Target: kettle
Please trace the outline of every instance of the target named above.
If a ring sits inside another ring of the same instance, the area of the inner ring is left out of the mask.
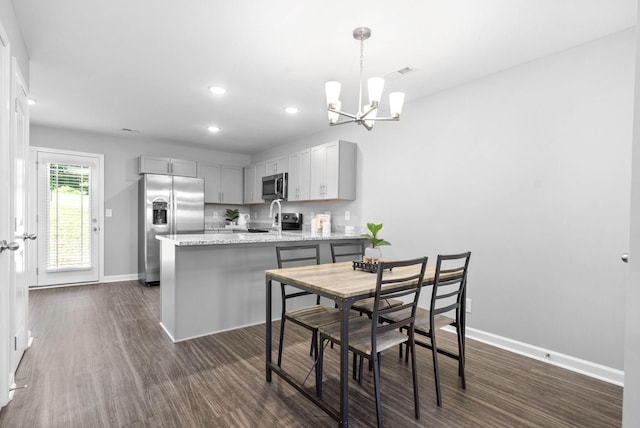
[[[246,213],[239,213],[239,215],[237,219],[237,225],[240,226],[246,226],[250,219],[250,214]]]

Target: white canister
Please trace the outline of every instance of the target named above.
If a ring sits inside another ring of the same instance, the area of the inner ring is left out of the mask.
[[[325,237],[330,236],[331,234],[331,223],[329,222],[324,222],[322,226],[322,236]]]

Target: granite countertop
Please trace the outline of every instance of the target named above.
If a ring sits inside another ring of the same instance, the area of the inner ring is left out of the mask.
[[[309,232],[303,232],[285,231],[279,236],[276,232],[264,233],[226,233],[218,234],[214,233],[190,234],[184,234],[157,236],[157,239],[171,242],[178,246],[198,246],[217,245],[240,244],[268,243],[277,242],[314,241],[352,239],[362,239],[356,234],[333,233],[329,236],[313,235]]]

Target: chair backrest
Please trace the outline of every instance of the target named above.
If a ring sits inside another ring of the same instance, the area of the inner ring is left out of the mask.
[[[288,246],[285,247],[277,246],[276,251],[278,268],[282,268],[315,264],[320,264],[320,253],[318,244],[310,245]]]
[[[312,245],[284,246],[277,246],[276,251],[278,268],[282,268],[309,265],[315,264],[320,265],[320,255],[319,244],[314,244]],[[284,302],[288,299],[313,294],[308,292],[297,289],[293,292],[287,292],[286,284],[281,284],[281,291],[283,302]],[[315,303],[320,304],[320,297],[318,296]],[[286,307],[283,303],[283,309]]]
[[[361,261],[365,251],[364,246],[364,242],[340,242],[336,243],[330,243],[331,250],[332,262],[335,263],[341,261],[351,261],[356,260]]]
[[[456,322],[459,318],[463,300],[465,293],[468,268],[471,252],[449,255],[438,255],[433,288],[430,306],[430,311],[432,319],[437,315],[455,310]]]
[[[410,327],[410,333],[413,334],[413,326],[415,319],[416,309],[426,269],[428,258],[422,257],[416,259],[388,262],[379,262],[378,268],[374,308],[372,316],[372,335],[371,342],[373,347],[372,351],[375,353],[376,335],[388,330],[396,330],[402,327]],[[406,303],[391,308],[384,306],[380,308],[380,299],[402,298]],[[388,316],[393,313],[400,313],[405,315],[400,319],[389,321]],[[384,324],[382,320],[388,321]]]

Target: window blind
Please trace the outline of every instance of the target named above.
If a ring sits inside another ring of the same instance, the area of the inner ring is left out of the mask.
[[[48,163],[48,186],[47,209],[49,229],[47,259],[47,271],[53,271],[83,269],[91,268],[92,259],[91,254],[91,196],[90,192],[91,168],[87,166],[56,163]]]

